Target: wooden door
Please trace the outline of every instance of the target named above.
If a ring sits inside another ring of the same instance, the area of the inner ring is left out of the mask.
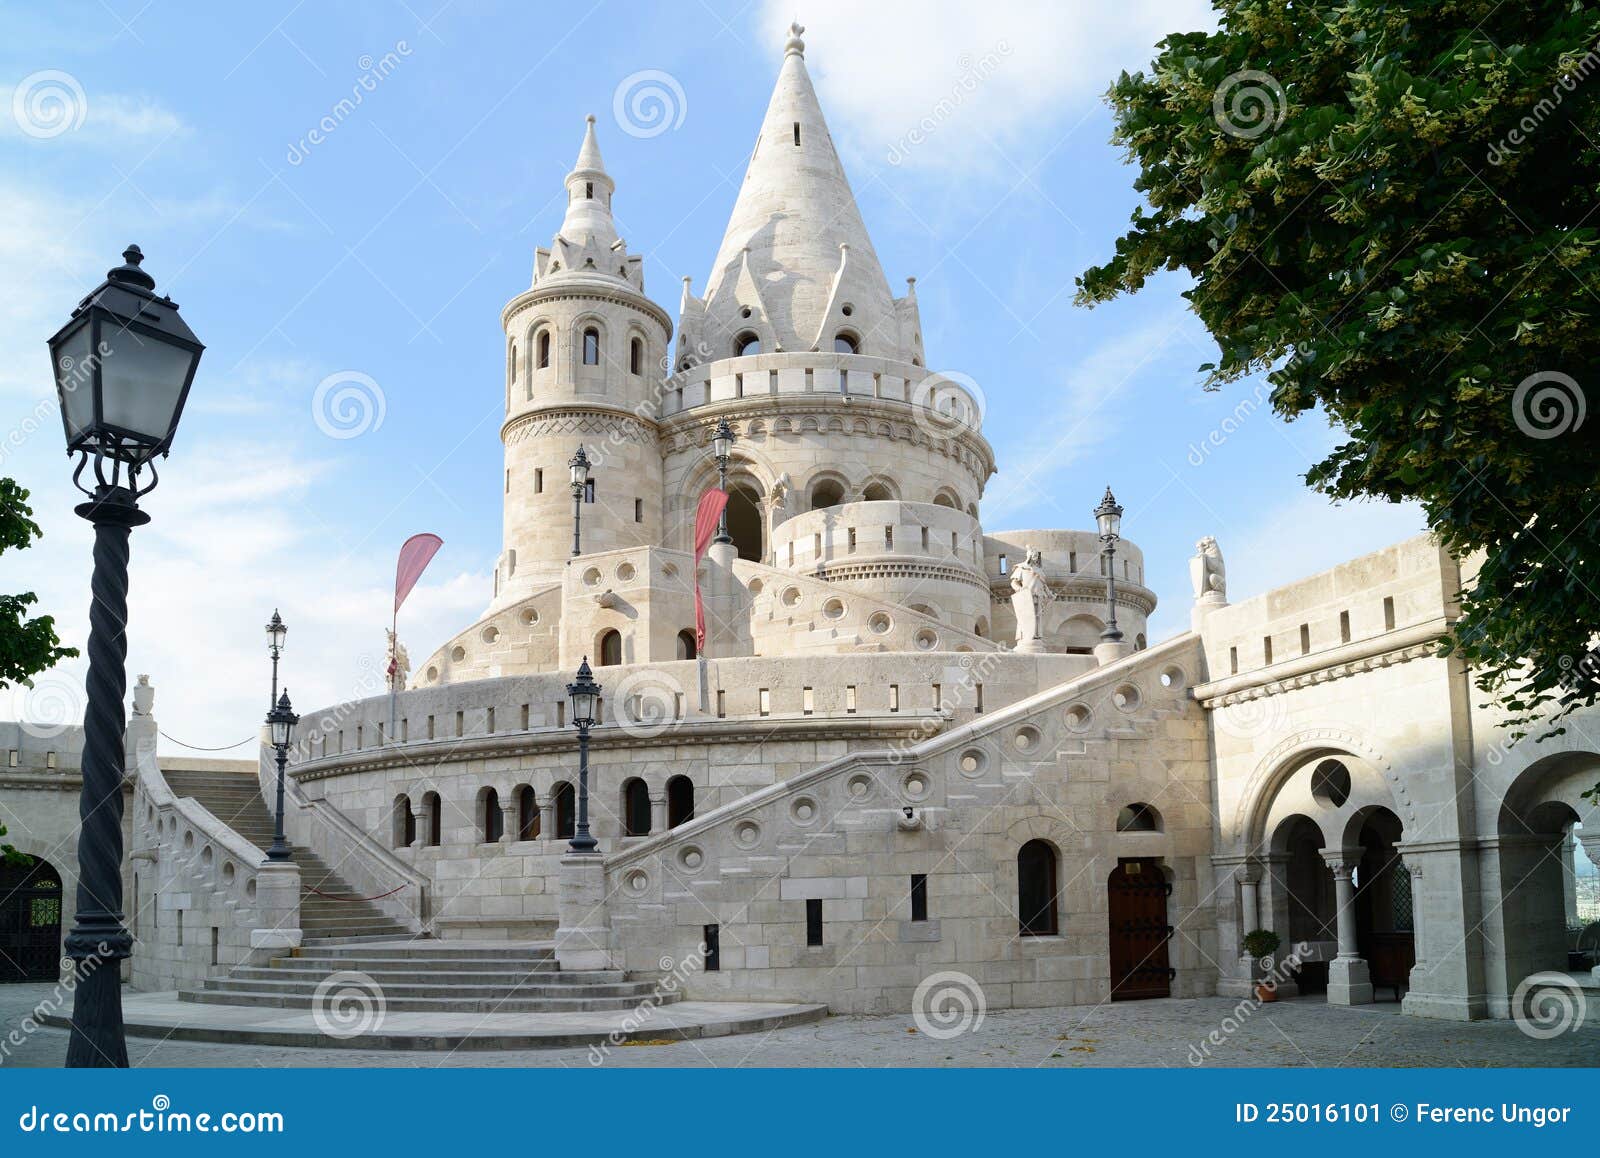
[[[1110,876],[1108,884],[1112,1001],[1170,996],[1173,970],[1169,966],[1168,943],[1172,930],[1167,918],[1167,906],[1171,888],[1159,866],[1151,859],[1122,860]]]

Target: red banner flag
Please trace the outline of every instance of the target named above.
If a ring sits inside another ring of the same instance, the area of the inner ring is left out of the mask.
[[[705,645],[705,626],[703,605],[699,582],[698,564],[715,534],[728,499],[727,492],[717,488],[711,488],[703,493],[699,501],[694,524],[695,602],[696,641],[697,653],[703,650]]]
[[[442,538],[430,533],[420,533],[412,536],[406,540],[401,549],[398,557],[395,586],[394,611],[395,615],[436,553],[442,546]]]

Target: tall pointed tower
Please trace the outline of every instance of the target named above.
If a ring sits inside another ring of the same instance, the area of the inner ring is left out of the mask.
[[[658,394],[671,332],[670,317],[644,294],[642,258],[629,254],[615,227],[611,206],[615,185],[604,167],[591,114],[574,168],[566,177],[567,203],[564,219],[549,248],[537,249],[532,285],[505,305],[502,316],[506,339],[504,533],[491,610],[502,608],[559,579],[571,551],[573,508],[568,463],[581,443],[593,465],[593,495],[582,506],[582,549],[589,552],[660,542],[661,466],[655,420]]]
[[[993,453],[981,434],[981,402],[960,376],[928,373],[912,279],[902,297],[893,296],[850,186],[807,71],[801,26],[795,25],[786,41],[780,72],[702,298],[685,283],[673,373],[663,386],[662,427],[668,545],[687,548],[695,498],[715,480],[707,439],[717,420],[726,418],[737,434],[730,474],[729,524],[739,555],[863,590],[905,598],[968,631],[987,630],[990,600],[977,513],[983,486],[993,470]]]

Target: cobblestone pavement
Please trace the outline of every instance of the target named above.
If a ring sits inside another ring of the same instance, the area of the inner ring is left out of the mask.
[[[708,1067],[1001,1066],[1034,1067],[1163,1066],[1185,1068],[1196,1065],[1292,1067],[1387,1066],[1600,1066],[1600,1028],[1585,1028],[1548,1041],[1532,1040],[1507,1020],[1461,1023],[1400,1016],[1394,1003],[1354,1008],[1331,1007],[1314,997],[1255,1008],[1230,1034],[1222,1026],[1237,1010],[1233,999],[1206,998],[1136,1002],[1090,1007],[988,1011],[981,1024],[947,1041],[918,1032],[911,1015],[830,1018],[822,1023],[757,1034],[688,1042],[614,1047],[602,1057],[585,1048],[497,1052],[404,1052],[267,1048],[255,1046],[129,1039],[130,1061],[137,1067],[324,1067],[537,1066]],[[0,1066],[53,1067],[62,1064],[68,1035],[64,1030],[42,1028],[29,1033],[23,1022],[38,1003],[52,997],[53,985],[0,985]],[[1222,1044],[1207,1043],[1214,1030]]]

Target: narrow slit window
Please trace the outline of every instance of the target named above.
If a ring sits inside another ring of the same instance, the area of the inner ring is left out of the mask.
[[[543,473],[542,468],[536,468],[534,474],[534,493],[538,494],[543,492]]]
[[[795,146],[800,146],[801,142],[801,127],[799,122],[793,122],[793,141]]]
[[[1394,630],[1396,623],[1395,605],[1393,597],[1386,597],[1383,602],[1384,621],[1386,630]]]
[[[1340,612],[1340,630],[1341,642],[1346,643],[1351,642],[1351,629],[1350,614],[1348,610]]]
[[[856,696],[856,685],[847,685],[845,691],[845,709],[847,713],[851,714],[855,713],[857,709]]]
[[[896,684],[890,684],[888,690],[888,711],[897,713],[899,710],[899,686]]]
[[[770,715],[770,690],[766,688],[760,688],[758,692],[758,711],[759,715],[764,717]]]
[[[802,711],[804,715],[811,715],[814,711],[814,689],[808,686],[803,688]]]
[[[806,927],[807,945],[813,947],[823,945],[823,901],[819,898],[811,898],[806,900]]]
[[[911,921],[916,922],[928,921],[927,889],[927,874],[911,874],[910,897]]]

